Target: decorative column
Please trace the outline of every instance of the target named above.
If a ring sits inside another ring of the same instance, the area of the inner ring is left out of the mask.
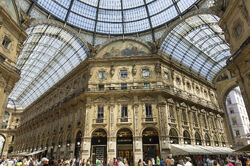
[[[113,158],[116,158],[116,135],[114,130],[115,124],[115,122],[116,118],[115,120],[114,109],[115,106],[112,101],[112,104],[109,105],[109,117],[107,117],[107,119],[109,118],[109,121],[107,121],[109,128],[108,127],[109,133],[106,134],[108,135],[107,146],[108,150],[107,155],[107,161],[113,161]]]
[[[139,159],[143,160],[143,150],[142,135],[140,135],[140,126],[139,121],[140,123],[139,117],[142,117],[139,114],[139,109],[138,111],[139,106],[140,105],[136,103],[136,104],[133,105],[133,114],[134,134],[133,145],[134,161],[134,165],[136,165],[137,166],[138,164]]]
[[[170,144],[167,138],[167,131],[169,131],[168,127],[167,118],[168,120],[166,113],[166,103],[165,101],[161,101],[158,105],[158,115],[159,131],[159,139],[161,156],[160,157],[165,159],[168,155],[170,152]]]
[[[82,159],[88,160],[86,159],[90,158],[91,141],[90,130],[89,132],[90,128],[89,124],[91,124],[91,120],[92,120],[90,117],[91,105],[89,104],[86,105],[85,121],[85,128],[84,133],[83,142],[81,146],[82,146]]]

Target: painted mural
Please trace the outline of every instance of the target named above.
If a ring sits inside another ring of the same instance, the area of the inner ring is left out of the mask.
[[[133,56],[142,56],[149,55],[150,53],[149,49],[145,46],[139,43],[131,41],[118,41],[113,43],[112,43],[103,48],[100,52],[99,52],[97,57],[101,57],[106,58],[112,57]]]

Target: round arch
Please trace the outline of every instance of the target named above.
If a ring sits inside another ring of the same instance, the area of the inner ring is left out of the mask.
[[[209,133],[205,133],[204,137],[205,139],[205,145],[207,146],[211,146],[211,143],[210,138],[208,134]]]
[[[172,144],[179,144],[179,139],[177,130],[175,128],[171,128],[169,131],[169,136],[171,145]]]
[[[75,36],[83,43],[84,43],[85,47],[86,47],[88,52],[91,50],[89,48],[87,42],[84,38],[80,37],[82,36],[77,34],[80,34],[74,29],[69,26],[66,25],[59,21],[52,19],[54,20],[48,19],[36,19],[32,21],[29,27],[29,28],[35,26],[45,24],[55,26],[62,28],[67,31],[74,35]]]
[[[219,17],[220,17],[218,13],[215,12],[215,11],[208,8],[201,8],[199,9],[188,13],[183,16],[182,15],[182,19],[179,19],[171,23],[163,34],[161,38],[160,39],[159,43],[160,47],[162,45],[164,40],[171,31],[178,25],[184,21],[184,20],[197,15],[204,14],[210,14],[215,15]]]
[[[109,40],[105,42],[99,46],[98,47],[96,51],[98,55],[98,51],[99,52],[107,46],[113,43],[121,41],[129,41],[134,42],[140,44],[144,46],[150,50],[151,48],[151,46],[145,41],[139,38],[134,37],[130,36],[131,37],[116,37]]]
[[[183,132],[183,136],[184,144],[191,144],[191,137],[189,131],[185,130]]]
[[[133,135],[132,130],[131,130],[128,128],[120,128],[117,132],[116,138],[117,154],[116,153],[117,157],[119,157],[126,158],[129,164],[129,165],[133,165],[134,158],[133,157]]]
[[[151,128],[151,129],[156,131],[159,136],[159,129],[157,127],[153,126],[148,126],[143,128],[142,128],[140,132],[141,135],[143,135],[144,130],[148,129],[146,128]]]
[[[79,130],[76,135],[75,140],[75,150],[74,155],[76,159],[79,159],[81,146],[82,140],[82,134],[81,130]]]
[[[3,150],[5,146],[6,138],[3,134],[0,134],[0,147],[1,149],[0,153],[0,157],[2,157]]]
[[[107,162],[107,133],[105,129],[101,128],[97,128],[92,132],[91,139],[91,156],[93,164],[96,164],[96,160],[103,160],[104,164],[108,163]]]
[[[219,146],[219,143],[218,138],[215,134],[214,137],[214,144],[215,146]]]
[[[160,156],[160,150],[159,137],[158,132],[155,128],[151,127],[148,127],[144,129],[142,133],[143,152],[143,160],[147,161],[148,159],[155,158],[158,156]]]
[[[195,144],[198,145],[202,145],[202,140],[200,135],[199,132],[195,132]]]

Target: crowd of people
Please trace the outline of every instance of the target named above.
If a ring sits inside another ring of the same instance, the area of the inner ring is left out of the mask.
[[[212,157],[204,156],[194,156],[190,157],[176,156],[174,157],[170,156],[165,159],[161,159],[157,156],[156,158],[152,158],[145,161],[140,159],[138,162],[138,166],[250,166],[250,158],[246,156],[226,157],[220,157],[216,156]],[[62,159],[59,160],[51,159],[50,160],[45,157],[41,158],[40,160],[32,158],[30,155],[28,158],[18,159],[14,158],[6,159],[1,159],[0,162],[0,166],[107,166],[129,166],[129,162],[126,158],[115,158],[112,160],[110,160],[106,163],[104,160],[98,159],[95,160],[94,165],[90,159],[85,160],[77,159],[64,160]]]

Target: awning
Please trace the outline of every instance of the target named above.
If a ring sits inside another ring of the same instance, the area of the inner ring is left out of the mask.
[[[35,151],[27,155],[30,156],[31,156],[42,152],[46,150],[37,150],[39,151]]]
[[[14,156],[27,156],[28,155],[27,152],[21,152],[23,153],[19,153]]]
[[[184,145],[173,144],[171,144],[171,153],[174,155],[201,155],[212,154],[211,152],[205,149],[201,148],[201,146]]]
[[[248,145],[247,145],[235,151],[238,152],[250,152],[250,144]]]
[[[208,151],[209,151],[213,154],[231,154],[235,151],[233,149],[226,147],[218,147],[206,146],[202,146],[200,147]]]

